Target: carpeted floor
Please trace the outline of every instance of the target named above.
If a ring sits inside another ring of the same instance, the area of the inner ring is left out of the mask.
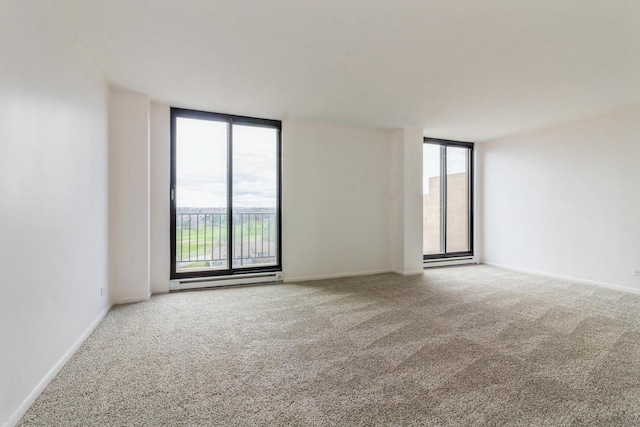
[[[115,307],[22,418],[21,425],[71,426],[146,425],[212,425],[231,426],[270,425],[640,425],[640,296],[483,266],[429,269],[422,276],[404,277],[391,274],[309,282],[188,292],[153,297],[150,302]]]

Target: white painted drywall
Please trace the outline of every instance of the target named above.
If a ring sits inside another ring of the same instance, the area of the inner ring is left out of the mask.
[[[106,83],[75,42],[48,2],[1,1],[0,6],[0,168],[0,269],[2,276],[0,307],[0,425],[15,423],[62,365],[72,350],[108,309],[108,96]]]
[[[423,274],[423,269],[423,200],[422,192],[423,176],[422,162],[423,140],[422,130],[413,129],[404,129],[404,147],[403,151],[404,159],[404,183],[403,187],[404,195],[404,267],[401,274]]]
[[[640,277],[632,276],[633,268],[640,269],[640,192],[637,187],[640,182],[640,108],[634,108],[587,120],[550,128],[503,140],[482,144],[479,162],[483,164],[483,258],[485,262],[632,288],[640,290]]]
[[[390,253],[390,213],[388,205],[390,160],[389,155],[389,132],[290,120],[283,122],[283,207],[283,264],[285,279],[289,281],[303,279],[339,276],[391,270]]]
[[[388,206],[390,218],[390,257],[391,267],[393,271],[401,274],[404,268],[404,216],[405,194],[403,187],[404,183],[404,130],[400,129],[390,132],[389,139],[389,145],[390,171]]]
[[[170,258],[170,209],[169,200],[170,178],[170,109],[168,105],[152,102],[150,109],[150,232],[150,286],[152,294],[169,292]]]
[[[485,164],[481,161],[483,158],[483,149],[485,144],[477,143],[474,146],[474,183],[473,202],[474,206],[473,229],[474,262],[479,263],[483,263],[483,252],[484,248],[483,244],[484,234],[484,174]]]
[[[110,241],[109,239],[111,300],[115,303],[127,303],[148,300],[150,293],[150,212],[149,100],[147,96],[130,91],[111,89],[109,95],[109,174],[110,186],[109,207]]]
[[[390,133],[388,150],[391,161],[390,170],[390,183],[389,206],[391,222],[390,237],[390,251],[392,270],[399,274],[419,274],[423,273],[422,236],[422,160],[423,138],[421,130],[399,129]]]
[[[640,104],[640,0],[478,1],[419,0],[234,1],[190,0],[184,8],[175,0],[118,1],[51,0],[78,30],[77,34],[111,81],[147,93],[150,97],[188,107],[268,118],[290,117],[390,128],[420,128],[430,136],[465,141],[484,141],[604,112],[624,106]]]

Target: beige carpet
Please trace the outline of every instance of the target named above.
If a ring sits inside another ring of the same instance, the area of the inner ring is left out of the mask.
[[[145,425],[154,426],[245,425],[640,425],[640,296],[482,266],[430,269],[420,276],[404,277],[391,274],[300,283],[187,292],[153,297],[151,302],[115,307],[20,421],[22,425],[70,426]]]

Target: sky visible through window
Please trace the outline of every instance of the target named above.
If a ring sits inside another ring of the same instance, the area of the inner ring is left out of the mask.
[[[441,172],[440,169],[440,145],[424,143],[423,146],[423,194],[429,194],[429,179],[435,177],[439,177]],[[448,147],[447,156],[447,175],[467,172],[468,167],[467,162],[467,156],[468,150],[452,147]]]
[[[227,122],[186,118],[178,118],[176,124],[176,159],[177,175],[176,202],[178,208],[227,208],[227,156]],[[233,199],[234,207],[249,208],[276,208],[277,197],[277,129],[233,124]]]

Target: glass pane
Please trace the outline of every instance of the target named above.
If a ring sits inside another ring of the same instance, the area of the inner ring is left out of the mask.
[[[441,234],[441,184],[440,180],[441,168],[440,164],[441,160],[441,146],[432,144],[423,144],[423,254],[428,255],[442,253],[444,249],[442,246]]]
[[[277,196],[278,192],[277,181],[277,165],[278,129],[240,125],[233,125],[233,179],[232,183],[233,193],[233,268],[277,265],[278,259]]]
[[[177,117],[176,123],[176,272],[186,272],[227,269],[227,139],[228,125],[224,122]]]
[[[465,148],[453,147],[447,147],[447,153],[446,157],[447,165],[447,220],[446,249],[447,253],[456,252],[466,252],[470,250],[469,243],[469,150]]]

